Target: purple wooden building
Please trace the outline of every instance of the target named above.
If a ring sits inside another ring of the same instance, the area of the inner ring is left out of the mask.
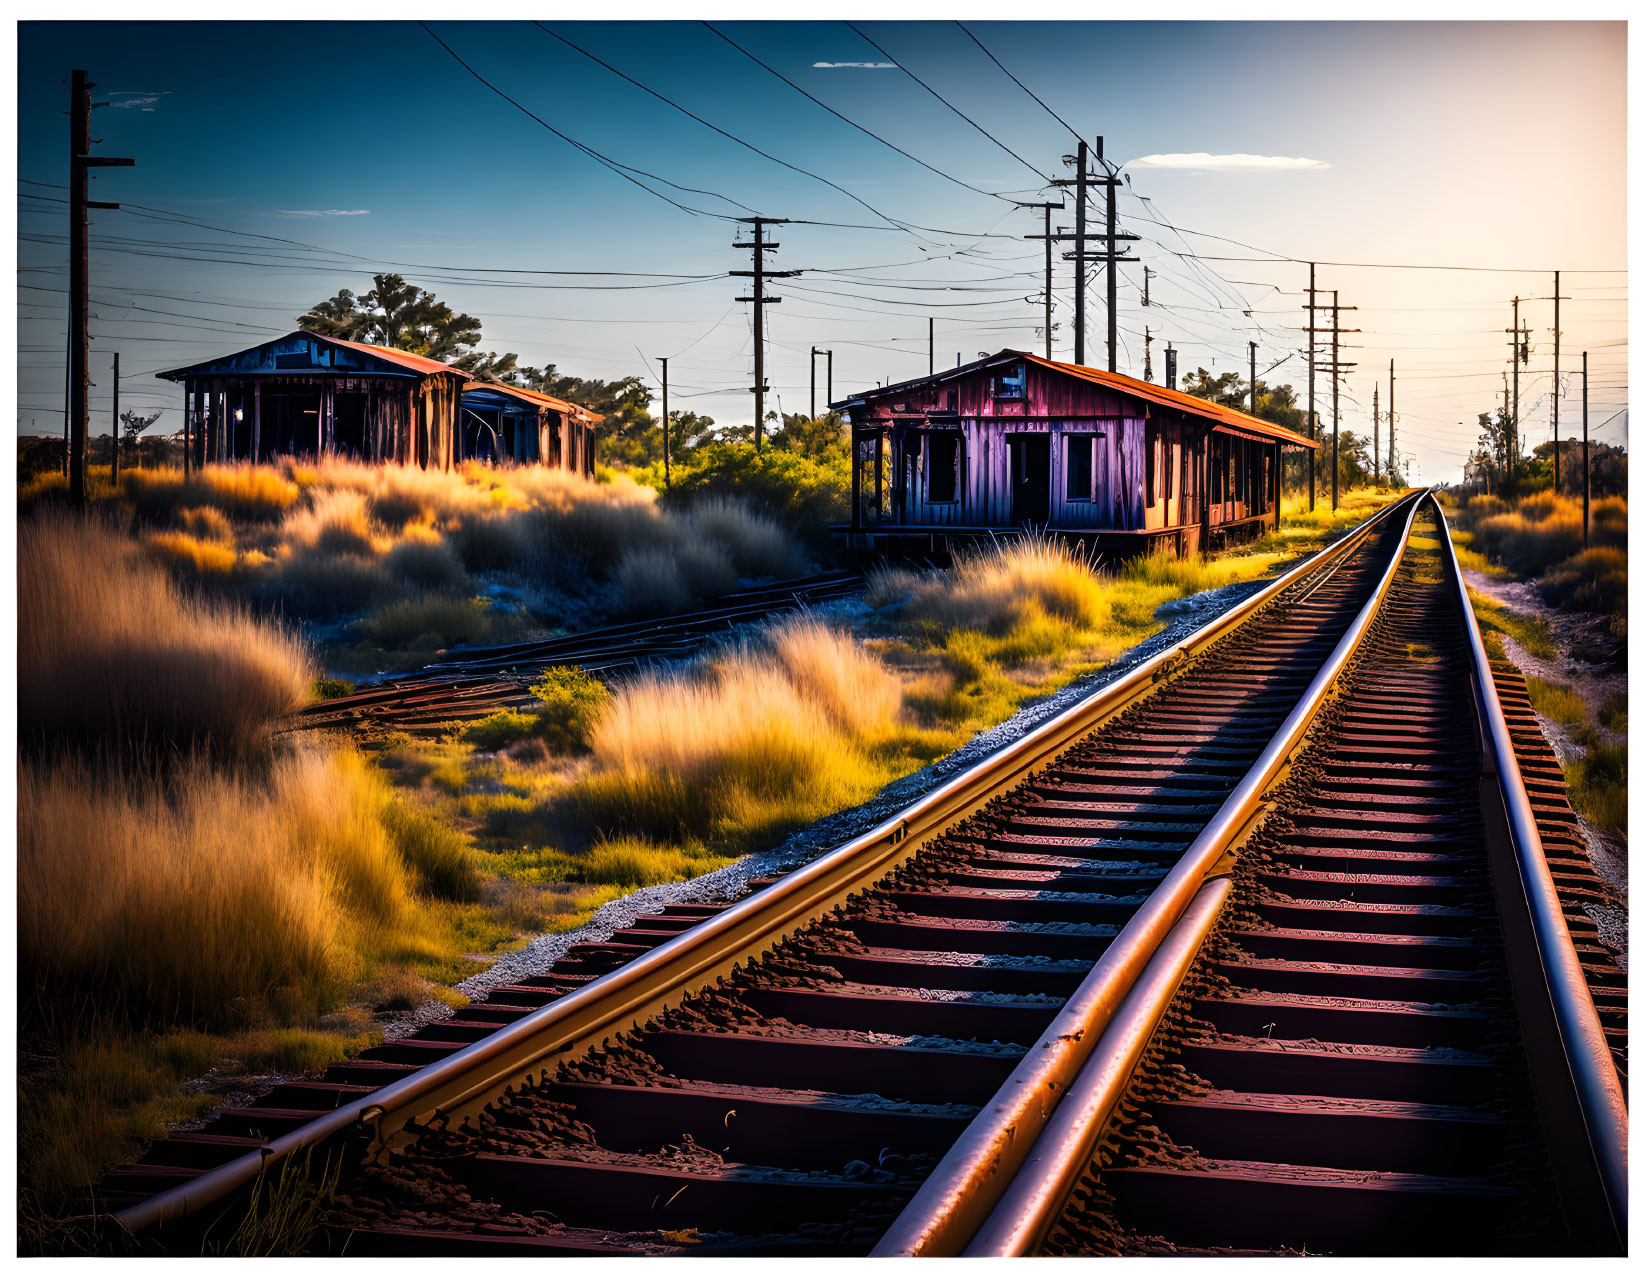
[[[851,523],[838,530],[851,548],[935,552],[969,540],[1032,526],[1100,547],[1141,552],[1163,547],[1181,555],[1257,537],[1278,524],[1282,450],[1316,448],[1316,442],[1272,422],[1135,378],[1008,350],[946,372],[866,392],[835,404],[850,420],[854,454]]]

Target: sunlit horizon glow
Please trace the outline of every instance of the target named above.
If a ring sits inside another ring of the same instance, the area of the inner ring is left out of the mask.
[[[751,211],[784,219],[775,267],[807,272],[783,282],[768,322],[774,407],[808,409],[810,347],[833,348],[836,394],[919,375],[927,366],[927,321],[935,316],[937,367],[1009,346],[1042,352],[1043,212],[1011,205],[1059,198],[1076,131],[1124,168],[1119,228],[1142,237],[1119,273],[1119,371],[1142,376],[1148,333],[1158,380],[1166,341],[1180,350],[1180,370],[1247,371],[1252,339],[1262,380],[1288,381],[1306,404],[1306,262],[1346,307],[1340,424],[1369,435],[1376,386],[1386,407],[1389,360],[1397,360],[1398,440],[1420,482],[1455,479],[1478,437],[1477,414],[1499,407],[1515,296],[1533,348],[1520,378],[1526,448],[1551,437],[1552,269],[1562,269],[1562,433],[1579,437],[1581,350],[1590,352],[1593,438],[1627,440],[1626,29],[1624,23],[967,23],[977,40],[1052,110],[1028,97],[954,22],[864,24],[879,51],[840,22],[714,23],[720,31],[814,97],[930,166],[925,167],[827,113],[699,23],[545,23],[579,47],[793,169],[754,153],[651,96],[529,23],[429,23],[465,61],[544,120],[698,213],[683,212],[567,144],[478,83],[415,23],[21,23],[19,30],[19,433],[61,430],[65,305],[62,119],[69,70],[86,66],[99,86],[98,149],[138,164],[99,172],[92,195],[127,205],[93,226],[93,432],[108,431],[108,355],[122,353],[122,407],[167,408],[156,430],[177,430],[180,393],[151,374],[286,333],[309,305],[391,269],[484,321],[484,347],[588,377],[653,376],[670,356],[673,405],[735,424],[751,417],[751,338],[732,220]],[[1055,260],[1055,358],[1072,356],[1070,263]],[[1087,363],[1105,365],[1105,284],[1089,289]],[[420,91],[385,105],[379,77],[359,75],[362,57]],[[1332,422],[1329,379],[1319,375],[1315,399],[1326,428]]]

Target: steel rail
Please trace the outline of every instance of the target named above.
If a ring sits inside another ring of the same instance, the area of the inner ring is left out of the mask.
[[[1208,877],[1267,810],[1269,794],[1303,748],[1307,730],[1332,693],[1335,682],[1364,637],[1396,575],[1420,498],[1395,504],[1406,512],[1397,547],[1374,591],[1262,753],[1173,868],[1132,917],[994,1097],[974,1119],[873,1250],[875,1256],[957,1255],[972,1240],[1008,1187],[1127,996]]]
[[[1558,1061],[1569,1071],[1566,1079],[1535,1078],[1544,1117],[1549,1126],[1559,1084],[1571,1086],[1575,1108],[1569,1116],[1584,1138],[1581,1152],[1590,1158],[1603,1207],[1591,1226],[1609,1228],[1624,1255],[1628,1222],[1628,1115],[1625,1095],[1579,956],[1575,950],[1516,755],[1484,643],[1443,513],[1434,501],[1441,539],[1459,598],[1485,754],[1485,787],[1492,779],[1503,807],[1514,873],[1533,938],[1534,971],[1512,970],[1514,986],[1522,979],[1533,988],[1537,978],[1550,1005],[1550,1025],[1561,1048]],[[1565,1210],[1584,1218],[1594,1205],[1576,1198]],[[1567,1129],[1548,1133],[1557,1158],[1559,1140],[1569,1138]],[[1497,897],[1506,874],[1496,873]]]
[[[378,1157],[410,1142],[406,1127],[431,1120],[455,1122],[478,1111],[508,1085],[541,1076],[562,1056],[638,1025],[776,945],[786,936],[879,880],[957,823],[1016,786],[1109,720],[1150,695],[1183,666],[1291,587],[1335,565],[1413,499],[1404,498],[1388,505],[1343,536],[1198,630],[968,769],[868,831],[630,962],[438,1061],[271,1140],[262,1147],[112,1215],[131,1234],[190,1214],[253,1182],[261,1173],[284,1159],[363,1125],[370,1133],[370,1154]]]
[[[1531,908],[1546,986],[1558,1017],[1558,1038],[1580,1099],[1580,1118],[1600,1174],[1603,1204],[1595,1225],[1598,1234],[1611,1231],[1624,1251],[1626,1188],[1626,1117],[1623,1091],[1564,919],[1493,681],[1480,632],[1466,596],[1457,558],[1445,525],[1443,539],[1465,624],[1486,758],[1484,785],[1497,785],[1508,813],[1517,879]],[[1207,881],[1126,996],[1087,1063],[1069,1087],[1014,1179],[963,1252],[965,1256],[1013,1257],[1034,1254],[1062,1212],[1132,1074],[1216,920],[1230,888],[1230,880],[1218,877]],[[1577,1219],[1589,1214],[1587,1204],[1576,1202],[1565,1206]]]

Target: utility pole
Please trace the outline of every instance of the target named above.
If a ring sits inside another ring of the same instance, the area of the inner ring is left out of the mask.
[[[113,363],[111,444],[112,442],[111,479],[114,485],[118,486],[119,476],[120,426],[119,409],[120,369],[120,355],[115,351],[112,356]]]
[[[1151,267],[1144,265],[1143,297],[1142,303],[1143,307],[1150,306],[1150,276],[1155,273]]]
[[[827,401],[830,407],[834,401],[833,386],[833,351],[830,349],[825,352],[827,359]]]
[[[767,279],[798,276],[802,271],[774,271],[766,269],[764,254],[778,249],[780,244],[765,240],[765,227],[784,224],[786,220],[755,216],[736,220],[753,225],[752,241],[736,241],[731,247],[752,249],[753,270],[749,271],[734,271],[727,273],[733,277],[752,277],[753,293],[735,300],[753,303],[755,385],[752,389],[755,399],[754,439],[756,451],[761,451],[764,427],[764,401],[768,386],[765,379],[765,329],[764,306],[778,303],[783,299],[764,295],[764,284]]]
[[[1044,350],[1046,359],[1052,359],[1052,266],[1054,237],[1051,232],[1050,210],[1065,208],[1064,201],[1026,204],[1020,207],[1043,209],[1044,216],[1044,232],[1042,236],[1032,235],[1024,238],[1030,239],[1043,239],[1045,251],[1044,278],[1044,331],[1045,335]]]
[[[1520,364],[1527,354],[1527,332],[1519,325],[1519,305],[1521,299],[1515,296],[1513,300],[1512,358],[1511,426],[1508,447],[1507,465],[1509,470],[1521,457],[1520,420]]]
[[[1257,399],[1256,394],[1256,359],[1257,343],[1253,340],[1248,343],[1250,363],[1249,396],[1249,413],[1251,417],[1255,415]]]
[[[1152,340],[1149,325],[1144,330],[1144,380],[1152,383],[1152,366],[1150,349]]]
[[[1308,417],[1311,438],[1315,441],[1317,434],[1317,423],[1315,405],[1315,364],[1316,342],[1313,328],[1316,312],[1315,263],[1309,263],[1308,308]],[[1316,448],[1308,449],[1308,478],[1309,510],[1315,510],[1316,500]]]
[[[929,317],[928,324],[928,353],[929,375],[933,377],[935,364],[934,331],[934,322],[933,317]]]
[[[1380,451],[1379,447],[1380,439],[1380,418],[1378,386],[1378,381],[1374,388],[1373,400],[1374,446],[1374,476],[1378,486],[1380,476]]]
[[[1167,344],[1165,354],[1166,387],[1170,389],[1176,389],[1177,359],[1177,353],[1171,344]]]
[[[1387,415],[1387,421],[1389,437],[1388,450],[1388,469],[1391,475],[1397,474],[1397,467],[1395,443],[1395,358],[1389,361],[1389,399]]]
[[[1331,337],[1331,358],[1326,370],[1331,376],[1333,431],[1331,494],[1332,510],[1338,508],[1339,485],[1339,430],[1340,420],[1339,397],[1339,376],[1342,371],[1357,366],[1353,363],[1343,364],[1339,358],[1339,337],[1342,332],[1357,333],[1359,329],[1341,329],[1339,322],[1341,310],[1357,310],[1356,306],[1343,307],[1338,303],[1338,290],[1331,293],[1332,301],[1328,306],[1309,302],[1307,309],[1313,321],[1305,328],[1309,335],[1309,355],[1316,338],[1310,335],[1323,331],[1315,323],[1317,311],[1327,309],[1333,313],[1329,330]],[[1309,366],[1309,401],[1311,397],[1310,387],[1312,370]]]
[[[813,422],[816,418],[816,356],[820,353],[818,348],[813,345],[810,349],[809,362],[810,396],[809,402],[810,406],[810,417]]]
[[[1085,321],[1086,261],[1105,262],[1110,273],[1108,280],[1108,369],[1116,372],[1117,335],[1116,316],[1116,262],[1136,260],[1117,252],[1117,241],[1133,241],[1140,237],[1116,232],[1116,187],[1121,181],[1104,161],[1104,138],[1097,136],[1096,158],[1104,170],[1102,174],[1091,174],[1088,169],[1088,144],[1080,140],[1076,157],[1064,157],[1064,161],[1077,161],[1077,177],[1070,179],[1054,179],[1051,185],[1077,188],[1075,230],[1072,234],[1061,232],[1051,237],[1057,241],[1073,241],[1074,249],[1062,257],[1075,263],[1075,339],[1074,364],[1086,364]],[[1106,186],[1108,194],[1106,212],[1105,251],[1097,253],[1087,252],[1087,190],[1090,185]]]
[[[1554,495],[1558,494],[1560,487],[1559,423],[1559,404],[1561,388],[1559,378],[1560,350],[1560,271],[1554,271],[1554,322],[1553,326],[1554,346],[1554,371],[1552,399]]]
[[[1589,547],[1590,537],[1591,476],[1589,450],[1589,393],[1587,352],[1582,351],[1582,458],[1583,480],[1583,544]]]
[[[669,357],[658,357],[662,372],[661,379],[662,417],[664,452],[664,479],[665,487],[671,489],[670,455],[670,422],[668,404],[669,392],[668,367]]]
[[[95,86],[84,69],[72,72],[70,114],[69,343],[68,378],[68,439],[70,492],[75,505],[83,507],[87,499],[88,364],[89,358],[89,209],[118,209],[118,204],[89,200],[89,168],[134,165],[134,160],[91,155],[90,117],[93,106],[90,90]]]

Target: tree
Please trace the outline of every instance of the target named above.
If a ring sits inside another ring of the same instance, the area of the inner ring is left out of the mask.
[[[835,412],[829,412],[814,419],[801,414],[782,414],[780,427],[771,434],[769,440],[772,446],[798,452],[808,457],[821,458],[833,450],[847,451],[849,430],[841,415]]]
[[[1206,370],[1200,368],[1184,377],[1182,387],[1185,393],[1225,406],[1248,412],[1248,380],[1233,371],[1212,377]],[[1306,428],[1306,413],[1297,403],[1295,390],[1288,384],[1273,386],[1256,378],[1256,398],[1254,415],[1302,434]]]
[[[298,326],[323,335],[382,346],[447,362],[460,362],[481,337],[481,322],[474,316],[454,312],[449,305],[439,302],[432,293],[410,284],[397,274],[375,274],[371,291],[358,298],[347,288],[297,318]]]
[[[134,410],[128,410],[120,413],[120,421],[127,449],[135,451],[140,465],[141,454],[140,436],[162,416],[165,410],[160,409],[146,415]]]

